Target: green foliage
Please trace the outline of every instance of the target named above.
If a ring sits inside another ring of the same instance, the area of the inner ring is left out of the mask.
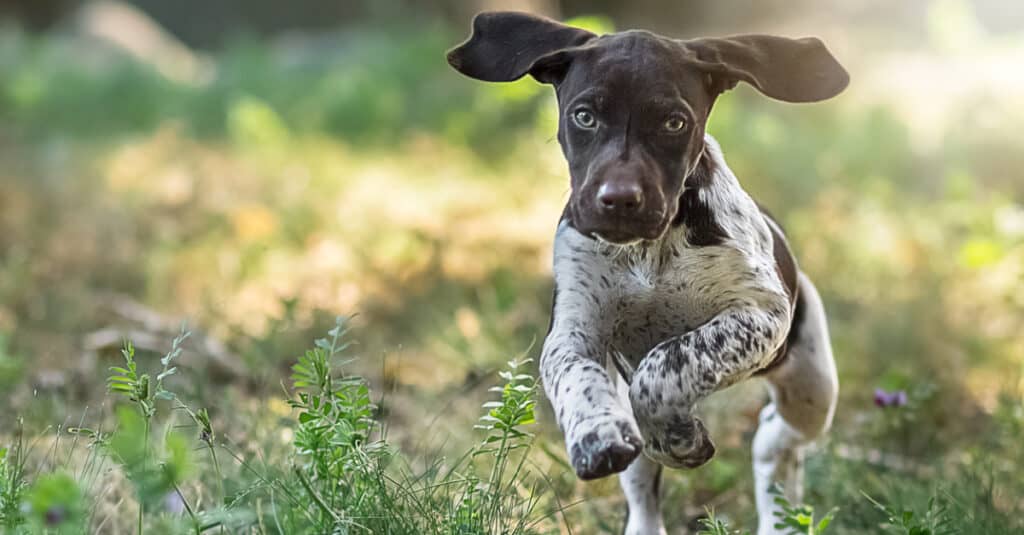
[[[781,509],[775,513],[779,520],[774,524],[775,529],[783,530],[789,535],[819,535],[825,532],[835,516],[836,509],[832,509],[815,523],[814,507],[805,504],[793,505],[776,487],[773,491],[774,496],[773,500]]]
[[[729,527],[727,522],[716,516],[714,509],[706,509],[706,517],[701,518],[698,522],[701,529],[697,533],[700,535],[750,535],[749,531],[734,530]]]
[[[126,341],[122,353],[127,367],[110,367],[112,374],[108,379],[108,387],[110,391],[123,394],[131,401],[137,403],[144,416],[152,417],[154,410],[149,374],[139,374],[135,360],[135,349],[130,341]]]
[[[27,501],[31,512],[29,516],[30,526],[34,532],[40,532],[64,534],[82,534],[87,533],[85,522],[86,518],[87,503],[77,481],[69,474],[61,472],[41,475],[33,484],[27,495]]]
[[[0,332],[0,390],[5,390],[15,383],[21,378],[23,365],[21,359],[11,353],[8,346],[9,342],[8,338],[4,333]]]
[[[0,447],[0,527],[5,531],[14,531],[23,521],[20,506],[26,489],[24,444],[22,434],[22,427],[19,425],[16,441],[11,447]]]
[[[528,488],[526,497],[520,495],[525,477],[524,464],[532,435],[521,428],[534,422],[536,380],[520,368],[530,361],[510,361],[508,370],[499,374],[507,383],[490,390],[501,394],[500,399],[483,404],[487,411],[477,427],[487,433],[482,443],[459,458],[455,465],[441,472],[438,465],[417,476],[409,472],[393,447],[387,443],[376,420],[368,386],[363,378],[341,374],[334,360],[349,347],[347,322],[340,317],[325,339],[317,339],[314,349],[307,351],[293,367],[293,382],[296,392],[290,403],[299,413],[293,441],[298,462],[293,471],[312,506],[311,513],[320,529],[364,532],[485,534],[498,532],[514,534],[529,533],[535,506],[540,497],[535,488]],[[482,479],[471,461],[480,457],[491,459],[488,477]],[[447,515],[439,524],[434,517],[439,513]],[[512,450],[523,450],[515,459]]]
[[[486,432],[485,440],[472,452],[472,456],[493,455],[494,459],[490,475],[481,488],[473,475],[457,516],[461,530],[468,533],[523,533],[528,531],[528,523],[536,504],[536,488],[531,488],[525,501],[520,499],[518,489],[524,486],[524,465],[527,458],[527,451],[532,445],[532,434],[523,430],[523,426],[535,423],[534,411],[537,383],[536,378],[520,369],[530,363],[531,359],[509,360],[507,369],[498,373],[505,382],[503,386],[490,387],[489,392],[500,393],[500,400],[483,403],[483,408],[487,410],[475,427]],[[513,450],[524,449],[517,458],[513,458]]]
[[[190,334],[184,327],[160,362],[162,368],[153,381],[144,373],[133,344],[126,342],[122,355],[126,365],[111,369],[110,391],[123,396],[131,405],[118,407],[116,429],[109,433],[78,427],[69,432],[92,439],[92,445],[115,460],[133,486],[139,506],[136,529],[176,533],[199,533],[219,527],[243,528],[272,521],[277,533],[355,533],[440,534],[534,533],[532,526],[545,518],[534,513],[543,498],[542,485],[524,470],[533,435],[522,428],[533,423],[537,380],[523,369],[530,360],[513,360],[499,375],[506,383],[490,390],[501,396],[488,404],[478,426],[485,434],[483,440],[446,469],[435,463],[419,474],[411,470],[407,461],[385,440],[365,379],[341,373],[338,358],[349,348],[347,320],[338,317],[335,326],[294,364],[291,406],[294,410],[292,455],[275,460],[275,465],[258,466],[218,441],[207,409],[192,409],[164,384],[177,370],[174,364]],[[4,475],[0,494],[5,526],[16,527],[24,522],[76,532],[88,525],[91,496],[69,475],[59,471],[35,480],[26,496],[21,462],[4,451],[0,458],[0,475]],[[167,406],[186,413],[198,431],[198,439],[208,451],[217,477],[206,490],[190,443],[162,409]],[[246,472],[256,478],[230,498],[224,494],[225,480],[215,454],[223,448],[238,462],[240,480]],[[202,505],[202,495],[224,496],[223,504]],[[195,499],[188,499],[185,488],[201,487]],[[179,507],[188,521],[166,513]],[[31,502],[30,516],[23,515],[22,500]],[[267,498],[273,506],[269,514],[259,506]],[[162,425],[163,433],[152,433]]]
[[[185,481],[194,470],[194,462],[192,458],[192,447],[187,439],[180,433],[169,430],[160,437],[157,444],[153,444],[154,437],[148,435],[149,427],[144,418],[126,407],[122,407],[117,413],[119,425],[106,442],[107,449],[122,466],[130,480],[134,483],[139,501],[145,508],[153,508],[159,506],[166,495],[174,490],[176,486]]]
[[[164,388],[164,380],[177,372],[173,362],[182,353],[182,344],[191,336],[183,324],[180,333],[172,342],[170,350],[159,360],[162,367],[154,383],[148,374],[139,372],[133,343],[126,339],[122,353],[126,367],[111,367],[108,385],[110,392],[121,394],[136,406],[138,413],[123,407],[117,411],[118,429],[102,443],[124,469],[128,477],[134,484],[138,501],[138,516],[137,529],[141,533],[144,523],[144,511],[156,507],[171,491],[181,495],[177,487],[192,469],[191,448],[180,434],[169,429],[163,436],[157,451],[153,451],[151,431],[153,420],[157,413],[157,400],[176,401],[180,408],[184,408],[195,421],[199,422],[198,416],[178,401],[176,395]]]
[[[294,434],[295,449],[301,463],[294,470],[310,500],[317,505],[319,521],[330,530],[351,529],[359,523],[336,511],[346,497],[360,497],[359,508],[372,504],[387,510],[378,500],[389,502],[394,499],[382,474],[390,453],[386,442],[372,438],[379,425],[373,418],[375,406],[371,401],[367,384],[361,377],[337,375],[332,360],[350,346],[345,337],[348,331],[345,320],[339,317],[336,324],[328,333],[330,338],[316,340],[314,349],[307,351],[293,367],[293,385],[297,392],[289,402],[298,412],[298,425]]]
[[[822,535],[835,517],[836,509],[830,511],[815,523],[814,507],[806,504],[794,505],[782,495],[779,489],[773,487],[771,491],[775,503],[780,507],[776,514],[777,520],[773,527],[788,535]],[[699,535],[749,535],[749,531],[731,529],[727,522],[717,517],[713,509],[706,509],[706,517],[699,519],[700,528]]]
[[[574,17],[566,20],[565,23],[569,25],[585,29],[598,35],[612,33],[615,29],[613,21],[608,17],[597,15],[587,15]]]
[[[926,509],[920,514],[908,509],[897,510],[890,506],[882,504],[865,494],[866,498],[886,515],[886,522],[883,526],[887,532],[908,535],[942,535],[958,533],[954,528],[952,518],[948,517],[948,512],[945,506],[939,498],[934,496],[929,498]]]
[[[843,513],[835,517],[829,528],[831,532],[846,533],[951,534],[986,535],[1020,533],[1022,504],[1007,497],[1015,495],[1018,482],[1012,477],[1006,477],[1006,470],[1016,473],[1005,461],[994,463],[995,458],[1006,459],[996,446],[983,445],[976,449],[961,452],[958,462],[908,462],[907,458],[895,457],[887,460],[847,459],[835,452],[829,452],[808,463],[808,487],[826,503],[841,504]],[[996,443],[1020,438],[1012,422],[1006,422],[1009,428],[994,427],[986,431]],[[1018,395],[1005,394],[1000,400],[996,414],[1014,413],[1021,402]],[[863,435],[864,443],[873,443],[876,439],[869,435]]]
[[[565,511],[548,483],[526,470],[535,435],[523,427],[533,425],[538,382],[527,370],[530,359],[511,360],[499,374],[504,384],[489,389],[499,397],[486,403],[476,428],[483,433],[481,441],[447,467],[435,462],[418,473],[386,439],[364,378],[342,373],[338,359],[350,348],[348,322],[339,317],[334,326],[293,364],[293,393],[288,400],[294,411],[292,454],[259,467],[218,441],[208,410],[191,408],[164,384],[177,371],[176,362],[190,333],[183,328],[160,361],[161,370],[153,381],[144,372],[131,342],[124,343],[124,367],[111,368],[110,389],[130,402],[117,410],[117,428],[110,433],[75,427],[71,433],[86,437],[118,463],[133,486],[140,507],[136,530],[199,534],[216,528],[243,529],[272,522],[276,533],[514,534],[536,533],[535,525]],[[23,447],[19,441],[13,449],[0,449],[0,525],[15,531],[24,527],[80,534],[90,526],[90,512],[95,506],[87,478],[64,470],[48,471],[31,482],[25,479]],[[911,535],[941,535],[955,533],[1013,534],[1015,520],[993,505],[993,481],[970,469],[960,477],[963,484],[949,491],[935,490],[922,512],[885,504],[863,495],[882,517],[861,519],[887,532]],[[820,535],[834,527],[843,534],[845,521],[832,510],[819,519],[809,504],[792,505],[775,489],[779,510],[776,528],[792,535]],[[203,481],[192,446],[160,408],[166,405],[187,414],[216,471],[214,481]],[[747,535],[710,512],[700,523],[703,535]],[[223,475],[215,452],[227,449],[239,468],[233,483]],[[224,494],[225,482],[241,488],[233,495]],[[200,487],[191,500],[182,489]],[[1008,426],[1016,425],[1016,416],[1006,416]],[[271,503],[270,513],[262,508],[263,499]],[[154,436],[152,430],[162,424],[164,431]],[[224,499],[204,502],[202,495]],[[1016,398],[1006,396],[1004,403],[1016,403]]]
[[[488,432],[484,444],[500,442],[498,453],[504,447],[513,448],[528,445],[521,441],[532,437],[529,433],[522,431],[519,427],[535,423],[534,410],[537,384],[532,375],[519,370],[533,361],[531,359],[508,361],[508,370],[499,372],[499,376],[506,381],[505,385],[493,387],[488,391],[500,393],[500,400],[486,402],[482,407],[488,410],[475,427]],[[489,453],[496,451],[489,448],[477,450],[476,454]]]
[[[520,91],[504,87],[484,87],[456,77],[443,68],[443,49],[457,38],[455,32],[441,32],[434,28],[395,28],[402,33],[402,40],[383,33],[369,33],[335,41],[331,47],[315,46],[305,51],[301,61],[284,62],[276,51],[252,39],[235,38],[212,58],[218,70],[215,78],[192,84],[169,80],[152,67],[113,53],[105,58],[110,66],[100,77],[88,66],[66,60],[61,48],[76,44],[18,33],[5,35],[4,43],[10,53],[0,57],[0,78],[8,81],[0,91],[0,109],[12,128],[36,138],[65,134],[100,139],[151,130],[167,121],[178,121],[196,136],[228,138],[244,146],[268,147],[293,135],[326,132],[359,144],[380,146],[393,143],[396,138],[420,131],[440,132],[457,143],[468,143],[496,155],[505,136],[493,136],[494,125],[500,125],[511,137],[532,127],[542,86],[530,80],[515,85]],[[95,106],[118,93],[117,106]],[[580,21],[604,27],[605,19],[587,18]],[[477,120],[482,113],[490,119],[485,124]]]

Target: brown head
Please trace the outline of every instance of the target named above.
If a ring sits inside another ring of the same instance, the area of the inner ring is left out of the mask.
[[[703,153],[705,124],[716,97],[743,80],[767,96],[789,102],[811,102],[834,97],[848,85],[848,74],[817,38],[792,39],[765,35],[679,40],[635,30],[598,36],[588,31],[529,14],[513,12],[487,12],[475,17],[471,37],[448,53],[448,62],[464,75],[485,81],[508,82],[529,74],[538,81],[554,85],[560,110],[558,138],[569,165],[572,192],[565,215],[581,233],[619,244],[661,237],[679,212],[679,198]]]

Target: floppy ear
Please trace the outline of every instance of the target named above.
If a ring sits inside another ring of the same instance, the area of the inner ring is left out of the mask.
[[[564,74],[568,59],[566,54],[556,53],[585,43],[596,36],[590,32],[526,13],[512,12],[485,12],[477,15],[473,20],[471,36],[464,42],[448,52],[447,57],[449,64],[464,75],[484,81],[501,82],[516,80],[529,73],[542,82],[557,83]]]
[[[718,91],[730,90],[739,81],[747,82],[766,95],[786,102],[812,102],[830,98],[840,93],[849,84],[849,75],[818,38],[794,39],[764,35],[742,35],[725,38],[712,38],[683,41],[683,45],[696,55],[698,67],[708,72]]]

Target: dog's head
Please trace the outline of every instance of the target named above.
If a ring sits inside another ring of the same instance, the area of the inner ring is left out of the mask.
[[[743,80],[768,96],[788,102],[808,102],[827,99],[841,92],[849,82],[847,73],[822,43],[815,38],[795,39],[763,35],[687,40],[675,40],[644,31],[626,31],[602,36],[523,12],[490,12],[477,15],[470,38],[447,54],[452,67],[472,78],[496,82],[514,81],[527,74],[555,86],[560,112],[558,138],[569,164],[572,191],[567,215],[579,232],[619,244],[661,237],[677,215],[680,195],[703,154],[705,124],[716,96]]]

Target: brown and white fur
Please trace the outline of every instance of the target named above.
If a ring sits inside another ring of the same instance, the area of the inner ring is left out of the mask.
[[[465,75],[488,81],[510,81],[528,74],[555,87],[560,109],[558,139],[569,166],[571,195],[557,229],[554,246],[555,291],[551,324],[540,358],[541,378],[566,440],[570,461],[579,478],[592,479],[618,473],[630,509],[625,533],[632,535],[665,533],[657,500],[662,467],[693,469],[714,456],[714,445],[696,412],[700,401],[716,391],[758,375],[768,382],[773,401],[763,409],[752,449],[760,535],[774,534],[776,508],[768,489],[778,483],[791,500],[800,500],[803,447],[828,429],[835,409],[838,385],[822,303],[812,283],[798,268],[780,227],[751,199],[727,165],[717,144],[703,129],[716,97],[742,80],[772,98],[790,102],[810,102],[833,97],[846,87],[849,77],[820,41],[759,35],[680,41],[637,30],[601,36],[522,12],[481,13],[474,21],[471,38],[448,54],[449,63]]]
[[[661,466],[683,467],[703,464],[714,451],[702,423],[693,415],[697,402],[717,390],[753,376],[776,358],[776,350],[788,340],[785,357],[761,376],[768,383],[773,401],[763,409],[753,447],[756,494],[761,534],[773,533],[775,505],[768,489],[779,483],[791,500],[800,500],[802,448],[829,428],[839,387],[822,304],[810,279],[799,273],[795,308],[776,266],[770,222],[742,188],[723,160],[715,142],[707,136],[705,155],[716,165],[712,182],[702,193],[716,214],[730,214],[719,223],[731,238],[715,246],[692,245],[686,238],[691,229],[683,225],[670,229],[662,239],[624,247],[587,238],[562,221],[555,237],[554,267],[556,290],[551,328],[543,346],[541,366],[542,379],[571,453],[587,462],[612,462],[609,457],[590,454],[586,450],[628,451],[645,441],[647,454],[636,457],[619,477],[630,508],[626,534],[664,533],[658,501]],[[607,365],[618,360],[624,370],[616,375]],[[642,362],[627,384],[628,365]]]

